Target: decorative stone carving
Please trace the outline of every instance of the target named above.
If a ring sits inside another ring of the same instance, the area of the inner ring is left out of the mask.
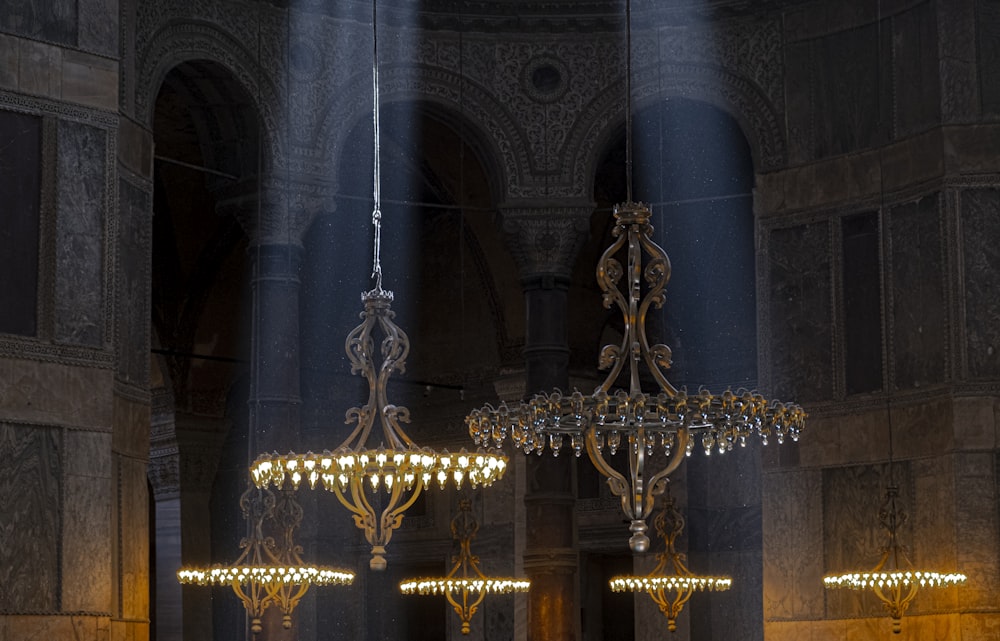
[[[263,184],[258,190],[256,181],[247,181],[220,193],[216,211],[221,215],[233,215],[237,219],[253,245],[283,245],[302,246],[303,236],[316,217],[322,213],[332,213],[335,209],[335,184],[298,181],[285,181],[280,177],[270,176],[263,179]]]
[[[574,262],[589,231],[589,218],[593,210],[592,206],[574,207],[532,207],[517,206],[501,208],[502,227],[508,239],[508,243],[522,277],[533,275],[554,275],[568,278],[572,271]]]

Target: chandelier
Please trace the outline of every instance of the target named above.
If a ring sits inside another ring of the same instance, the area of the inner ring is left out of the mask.
[[[489,578],[479,568],[479,558],[471,553],[471,543],[480,528],[471,511],[471,500],[461,499],[458,512],[451,522],[452,537],[459,543],[460,553],[452,559],[453,566],[445,577],[408,579],[400,583],[400,589],[403,594],[436,595],[443,594],[461,620],[461,631],[464,636],[470,633],[471,619],[488,594],[500,594],[529,591],[530,581],[513,578]]]
[[[628,201],[614,207],[614,241],[601,256],[597,269],[597,280],[603,292],[604,307],[617,306],[623,315],[625,331],[620,343],[603,346],[598,367],[611,371],[591,396],[578,391],[542,393],[512,406],[504,402],[474,410],[465,419],[471,437],[477,445],[498,447],[508,439],[523,452],[541,454],[547,446],[556,457],[566,445],[578,458],[585,451],[598,471],[606,478],[613,496],[620,497],[623,512],[631,520],[629,545],[635,553],[645,552],[649,545],[646,522],[657,496],[663,493],[668,477],[697,446],[707,455],[714,451],[725,453],[757,436],[765,445],[772,437],[781,444],[787,438],[797,441],[807,415],[798,405],[766,400],[762,395],[744,389],[715,394],[703,389],[694,395],[672,387],[661,370],[670,367],[671,349],[663,344],[650,345],[646,335],[646,319],[649,309],[662,307],[671,266],[666,254],[651,238],[650,210],[645,204]],[[615,468],[609,459],[622,449],[628,460],[628,475]],[[657,384],[657,391],[648,394],[641,388],[644,369]],[[622,374],[628,378],[627,389],[613,388]],[[662,466],[655,468],[654,454],[662,452]],[[615,256],[624,250],[624,261]]]
[[[183,567],[176,573],[180,583],[199,585],[229,585],[242,603],[251,621],[251,631],[254,638],[262,629],[262,618],[266,609],[272,605],[278,607],[282,613],[282,626],[290,630],[292,612],[311,585],[347,585],[353,582],[354,572],[331,568],[305,565],[300,556],[302,548],[293,541],[293,533],[302,521],[302,509],[291,493],[282,492],[277,500],[271,491],[249,487],[240,498],[240,505],[248,527],[248,535],[241,540],[240,547],[243,551],[234,564],[227,566],[217,564],[210,567]],[[282,533],[280,543],[263,533],[265,522],[274,522]]]
[[[304,479],[312,489],[318,484],[335,495],[352,514],[357,527],[363,531],[371,549],[370,569],[382,570],[386,567],[385,548],[394,532],[401,524],[404,513],[416,501],[422,490],[432,485],[443,489],[452,482],[460,489],[465,481],[473,487],[488,486],[504,475],[508,459],[504,455],[484,451],[451,453],[418,446],[399,425],[410,421],[409,409],[389,403],[387,387],[392,372],[404,373],[410,346],[406,333],[393,322],[392,292],[383,289],[380,259],[381,237],[379,83],[378,76],[377,3],[373,2],[373,53],[374,207],[372,217],[374,236],[373,289],[362,294],[362,322],[349,333],[345,343],[352,374],[359,374],[368,381],[369,395],[366,405],[346,410],[346,423],[356,425],[352,433],[333,451],[260,455],[250,467],[252,481],[259,487],[283,487],[287,481],[296,489]],[[381,359],[377,364],[376,345]]]
[[[654,520],[654,525],[665,545],[665,550],[657,555],[658,563],[647,576],[615,576],[608,582],[613,592],[647,592],[667,619],[669,632],[676,632],[676,619],[695,591],[727,591],[733,582],[730,577],[695,576],[685,564],[684,555],[676,551],[675,541],[684,529],[685,522],[668,490],[662,509]]]
[[[901,633],[901,619],[920,589],[963,584],[967,578],[965,574],[916,570],[908,556],[906,548],[899,541],[898,528],[906,522],[908,515],[897,507],[899,487],[891,483],[886,492],[886,497],[878,512],[879,522],[886,531],[887,539],[878,562],[870,572],[848,572],[843,574],[825,576],[823,580],[826,588],[843,588],[861,591],[871,590],[882,603],[892,621],[892,632],[897,634]]]
[[[632,200],[631,1],[626,1],[625,145],[626,201],[614,207],[613,241],[598,260],[596,275],[606,309],[615,304],[624,318],[624,332],[619,344],[605,345],[599,355],[599,368],[610,372],[592,394],[552,392],[536,394],[532,399],[512,405],[486,406],[472,411],[465,419],[469,434],[477,445],[499,447],[508,439],[526,453],[542,454],[547,445],[554,457],[566,446],[579,458],[585,450],[596,469],[606,478],[612,494],[620,499],[623,513],[631,521],[629,547],[638,554],[648,550],[647,521],[657,496],[663,493],[668,477],[697,445],[707,454],[727,452],[756,435],[765,445],[772,436],[780,443],[787,438],[797,440],[807,414],[797,405],[768,400],[749,389],[713,394],[703,389],[693,395],[672,386],[661,370],[671,367],[671,349],[665,344],[650,345],[645,331],[649,308],[662,308],[671,268],[666,252],[653,241],[650,208]],[[627,475],[614,466],[609,459],[622,449],[627,457]],[[658,388],[649,394],[642,389],[643,370],[650,375]],[[625,388],[614,388],[620,376],[628,378]],[[654,453],[662,452],[666,460],[654,460]]]

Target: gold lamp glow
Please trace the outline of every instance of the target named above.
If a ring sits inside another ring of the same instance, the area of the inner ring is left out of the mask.
[[[251,621],[251,631],[254,637],[262,631],[262,618],[266,609],[273,604],[283,612],[282,626],[286,629],[292,628],[291,614],[311,585],[347,585],[353,582],[354,572],[332,568],[306,565],[300,557],[300,547],[293,542],[293,532],[302,521],[302,510],[291,494],[283,493],[278,501],[269,490],[260,490],[251,487],[241,496],[240,505],[249,526],[249,535],[241,540],[240,545],[243,551],[234,564],[228,566],[216,565],[209,567],[183,567],[176,573],[180,583],[198,585],[229,585],[242,603]],[[276,521],[282,532],[282,543],[279,548],[273,538],[264,536],[263,525],[268,520]]]
[[[347,410],[347,423],[358,423],[353,432],[335,451],[261,455],[251,467],[251,478],[258,487],[291,485],[295,489],[304,481],[313,489],[318,485],[333,493],[353,515],[356,526],[362,530],[372,550],[371,569],[380,571],[386,567],[385,547],[402,521],[404,513],[415,501],[423,489],[433,486],[443,489],[451,483],[460,489],[466,482],[473,487],[488,486],[504,475],[507,465],[506,456],[484,452],[439,452],[417,446],[399,424],[409,421],[409,409],[389,403],[386,388],[392,371],[404,371],[409,342],[405,332],[392,321],[394,314],[390,308],[393,293],[378,289],[364,293],[363,322],[347,336],[346,349],[354,373],[359,373],[369,381],[369,400],[363,407]],[[383,360],[377,369],[372,352],[375,344],[381,345]],[[372,335],[377,325],[385,336],[377,343]],[[382,439],[377,447],[373,446],[376,422]]]
[[[461,620],[461,631],[463,635],[469,634],[471,627],[471,619],[488,594],[499,594],[529,591],[530,581],[513,578],[492,578],[485,576],[478,564],[479,558],[471,553],[471,542],[480,527],[471,512],[471,501],[464,499],[460,501],[460,510],[451,523],[452,536],[459,542],[460,553],[452,559],[453,567],[444,578],[429,578],[407,579],[400,583],[400,589],[403,594],[444,595]]]
[[[685,521],[675,506],[674,500],[668,493],[665,497],[663,509],[653,522],[657,532],[665,542],[665,550],[657,555],[658,563],[647,576],[614,576],[609,583],[613,592],[647,592],[667,619],[669,632],[676,632],[676,620],[683,608],[695,591],[727,591],[733,582],[730,577],[695,576],[684,563],[684,555],[676,551],[675,541],[683,530]]]
[[[826,588],[844,588],[862,591],[871,590],[883,604],[892,621],[892,632],[897,634],[901,633],[901,619],[920,589],[951,586],[964,583],[967,578],[963,573],[916,570],[909,558],[905,547],[899,542],[898,529],[907,519],[907,514],[898,508],[896,502],[899,492],[898,485],[889,485],[885,500],[879,510],[879,520],[887,533],[887,541],[879,561],[870,572],[852,572],[825,576],[823,580]]]

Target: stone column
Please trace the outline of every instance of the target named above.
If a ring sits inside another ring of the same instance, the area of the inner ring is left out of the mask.
[[[331,190],[326,186],[286,182],[279,177],[264,177],[260,185],[247,183],[237,186],[219,202],[218,209],[235,215],[250,238],[251,286],[250,388],[248,398],[247,466],[260,453],[275,451],[283,453],[300,449],[300,354],[299,313],[300,271],[303,260],[302,237],[322,206],[332,207],[332,200],[322,197]],[[311,621],[315,619],[314,608],[302,602],[293,614],[294,629],[283,630],[278,608],[269,608],[265,614],[263,638],[276,640],[291,638],[316,638]],[[233,487],[245,490],[246,467],[241,467],[241,481]],[[239,541],[244,525],[241,518],[238,531],[231,534],[234,544]],[[296,542],[308,544],[298,532]],[[233,509],[238,509],[235,495],[232,499]]]
[[[218,203],[219,212],[230,212],[237,217],[250,239],[251,278],[252,300],[250,410],[251,457],[268,450],[288,451],[298,446],[299,436],[300,386],[299,304],[300,272],[303,257],[302,237],[324,201],[319,195],[322,190],[314,186],[287,182],[275,177],[265,177],[259,187],[256,182],[240,184]]]
[[[588,231],[593,205],[570,207],[548,204],[504,208],[501,213],[510,248],[519,267],[526,306],[526,335],[525,339],[526,389],[528,395],[556,388],[567,389],[569,354],[567,323],[567,297],[573,264]],[[546,457],[529,457],[526,462],[524,571],[532,583],[528,604],[527,638],[531,641],[573,641],[579,638],[578,558],[576,549],[575,494],[571,456]]]
[[[158,641],[179,641],[192,638],[209,638],[212,634],[212,591],[200,586],[183,586],[177,581],[176,572],[183,564],[206,567],[211,564],[211,530],[204,525],[210,522],[210,499],[217,468],[222,437],[227,430],[216,425],[217,418],[177,415],[168,394],[154,395],[151,425],[149,479],[154,498],[155,545],[155,634]]]

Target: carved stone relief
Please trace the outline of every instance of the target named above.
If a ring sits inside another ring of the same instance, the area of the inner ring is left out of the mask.
[[[508,245],[523,278],[533,274],[550,274],[568,277],[572,271],[574,262],[589,232],[589,218],[593,209],[589,207],[549,207],[535,208],[526,207],[522,208],[506,208],[501,211],[503,228],[508,238]]]

